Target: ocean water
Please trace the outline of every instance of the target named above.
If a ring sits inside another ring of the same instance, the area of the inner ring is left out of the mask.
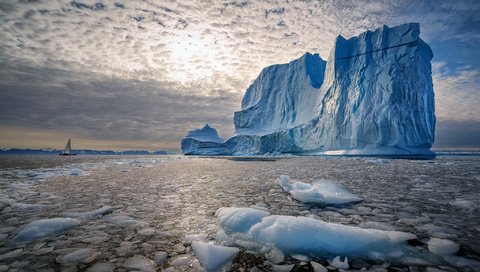
[[[240,252],[229,269],[233,271],[272,271],[279,268],[273,264],[271,246],[234,238],[226,239],[215,213],[220,207],[252,207],[265,210],[272,214],[308,217],[330,222],[370,229],[393,230],[411,233],[417,236],[408,243],[420,257],[397,263],[391,261],[351,259],[349,265],[351,270],[441,271],[479,271],[475,266],[480,260],[480,156],[440,156],[432,160],[393,160],[369,158],[335,157],[275,157],[267,159],[238,160],[224,157],[212,158],[178,156],[174,155],[145,157],[123,156],[78,156],[74,157],[46,156],[0,156],[0,271],[59,271],[63,270],[118,271],[136,270],[199,271],[203,270],[191,247],[192,240],[210,241],[240,248]],[[280,175],[287,175],[294,180],[310,183],[321,178],[341,183],[353,193],[364,198],[361,203],[339,206],[325,206],[302,203],[294,199],[277,185]],[[294,265],[293,271],[313,271],[311,261],[322,264],[332,270],[336,269],[327,261],[336,256],[302,256],[285,254],[279,265]],[[459,246],[455,261],[430,252],[427,243],[433,238],[448,240]],[[430,254],[432,258],[422,259],[425,254]]]

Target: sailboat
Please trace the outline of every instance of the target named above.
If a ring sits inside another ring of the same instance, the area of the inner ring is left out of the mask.
[[[63,152],[62,152],[58,155],[66,156],[77,155],[74,153],[72,153],[71,146],[71,140],[70,137]]]

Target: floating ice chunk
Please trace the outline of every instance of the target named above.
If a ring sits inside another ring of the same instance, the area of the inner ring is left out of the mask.
[[[78,249],[65,255],[57,257],[56,260],[57,262],[62,264],[71,263],[89,263],[93,261],[97,257],[101,254],[100,253],[90,248],[81,248],[83,249]]]
[[[172,252],[180,253],[184,252],[186,248],[185,247],[182,243],[177,243],[179,244],[175,244],[172,249],[174,251]]]
[[[41,204],[30,204],[26,203],[14,202],[15,203],[11,203],[11,207],[17,209],[17,210],[21,210],[25,212],[30,212],[39,210],[45,207],[45,205]]]
[[[11,198],[6,195],[2,194],[0,194],[0,203],[3,204],[10,205],[16,202],[16,200]]]
[[[471,270],[472,271],[476,271],[476,272],[480,271],[480,262],[473,259],[468,259],[466,258],[453,255],[445,255],[441,257],[451,265],[462,268],[471,268],[469,269],[464,269],[467,271]]]
[[[324,256],[328,255],[374,259],[397,259],[413,249],[405,241],[416,238],[413,234],[403,232],[366,229],[338,224],[330,223],[307,217],[301,217],[270,215],[263,214],[259,217],[259,212],[249,208],[230,208],[217,211],[222,227],[248,234],[254,241],[274,246],[283,252],[291,255],[296,254],[303,254],[309,256]],[[242,219],[249,221],[249,215],[256,219],[249,222],[261,220],[257,224],[248,223],[252,226],[248,230],[244,223],[237,216],[237,212]],[[228,211],[228,217],[222,216],[222,211]],[[227,220],[233,218],[238,220]]]
[[[346,256],[343,262],[341,260],[339,255],[332,260],[328,260],[328,263],[333,266],[339,269],[348,270],[349,268],[348,259]]]
[[[279,263],[283,262],[285,257],[283,252],[275,248],[271,250],[267,255],[268,260],[275,264],[279,264]]]
[[[238,248],[218,246],[198,241],[194,241],[192,244],[192,247],[200,263],[204,266],[207,271],[219,271],[225,266],[238,254],[239,250]]]
[[[154,253],[154,257],[153,259],[157,265],[161,266],[166,261],[168,256],[167,252],[161,251]]]
[[[62,216],[78,218],[83,219],[93,219],[97,217],[103,216],[103,215],[111,213],[114,209],[113,207],[109,206],[105,206],[98,209],[90,211],[80,212],[66,212],[61,214]]]
[[[274,265],[276,264],[272,265],[273,271],[276,272],[289,272],[293,269],[294,265],[295,264],[285,265]]]
[[[454,266],[464,268],[468,267],[474,270],[472,271],[480,271],[480,262],[472,259],[469,259],[454,255],[454,254],[458,252],[459,248],[458,244],[452,241],[445,239],[432,238],[428,242],[428,248],[431,252],[441,256],[448,263]]]
[[[82,170],[73,168],[72,170],[71,168],[69,175],[72,176],[76,176],[80,175],[81,171]]]
[[[311,184],[300,182],[290,182],[290,177],[282,174],[277,182],[285,191],[290,193],[295,199],[305,203],[317,203],[325,205],[338,205],[350,203],[359,202],[363,200],[362,198],[349,192],[342,184],[336,183],[331,181],[321,180]]]
[[[290,256],[293,257],[291,258],[298,260],[302,262],[310,261],[310,258],[308,256],[300,254],[294,254]]]
[[[310,263],[314,271],[315,272],[328,272],[328,269],[324,266],[321,264],[317,263],[313,261],[310,262]]]
[[[112,263],[104,262],[100,262],[92,265],[91,267],[87,268],[86,272],[113,272],[115,268],[115,267]]]
[[[23,249],[19,248],[21,249],[16,249],[0,255],[0,262],[9,259],[18,258],[20,256],[24,254]]]
[[[32,241],[60,233],[80,224],[79,220],[71,218],[51,218],[49,219],[42,219],[34,221],[30,223],[19,232],[14,238],[14,242],[27,242]]]
[[[125,256],[131,253],[135,248],[135,244],[129,241],[122,241],[120,244],[120,246],[115,248],[117,255],[121,256]]]
[[[176,268],[185,269],[189,267],[192,263],[194,259],[193,260],[193,256],[185,254],[186,255],[181,255],[177,256],[171,260],[170,264]]]
[[[452,228],[448,227],[444,227],[438,226],[431,224],[426,224],[415,227],[419,230],[422,230],[427,232],[432,236],[439,238],[456,237],[458,233],[458,231]]]
[[[450,205],[466,210],[470,210],[472,211],[476,209],[477,207],[473,201],[462,199],[457,198],[453,201],[449,202]]]
[[[432,252],[439,255],[448,255],[455,254],[459,249],[459,245],[452,241],[445,239],[444,239],[433,238],[428,241],[428,250]]]
[[[139,225],[139,222],[133,218],[129,216],[123,215],[111,215],[104,218],[105,221],[118,225],[122,227],[133,227]]]
[[[143,256],[137,255],[134,256],[126,260],[124,264],[125,268],[129,270],[147,272],[155,272],[154,263],[153,261]]]
[[[184,242],[188,245],[192,243],[193,241],[198,240],[204,240],[206,239],[208,235],[204,233],[195,233],[193,234],[189,234],[185,235]]]
[[[155,229],[153,228],[145,228],[140,230],[139,229],[138,234],[145,236],[151,236],[155,234]]]
[[[225,207],[217,210],[216,215],[219,219],[224,229],[228,231],[235,232],[247,232],[254,225],[261,221],[263,217],[270,215],[268,212],[251,208],[241,208]]]

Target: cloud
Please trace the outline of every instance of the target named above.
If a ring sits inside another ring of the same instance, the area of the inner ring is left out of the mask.
[[[479,6],[476,2],[445,3],[441,1],[437,6],[425,1],[380,2],[362,1],[349,2],[327,1],[297,1],[292,3],[263,1],[234,1],[227,3],[220,1],[209,2],[205,1],[129,1],[125,3],[101,1],[41,1],[4,4],[0,7],[2,24],[1,61],[6,62],[26,61],[41,67],[61,68],[66,70],[89,71],[109,76],[133,79],[150,79],[160,81],[201,81],[205,87],[197,92],[208,96],[210,87],[218,86],[218,78],[228,74],[234,82],[222,82],[222,88],[231,92],[242,93],[263,67],[277,63],[284,63],[302,55],[306,51],[319,52],[325,60],[336,36],[340,34],[349,37],[385,24],[394,25],[412,21],[419,21],[425,26],[422,30],[423,36],[429,39],[470,34],[469,41],[474,37],[478,42],[478,31],[474,36],[471,31],[456,32],[472,21],[472,16]],[[184,56],[180,58],[171,50],[183,46]],[[201,50],[195,50],[195,45],[201,45]],[[459,12],[469,15],[459,17]]]
[[[470,67],[465,67],[454,71],[450,71],[445,63],[434,62],[432,66],[433,68],[433,81],[435,93],[436,109],[436,115],[439,122],[446,120],[458,120],[462,121],[471,120],[479,120],[480,114],[480,109],[478,106],[480,79],[480,70],[471,70]]]
[[[232,111],[237,105],[236,99],[229,96],[220,96],[208,97],[189,94],[182,94],[172,86],[160,86],[157,82],[147,81],[124,80],[116,78],[97,78],[93,81],[94,75],[86,74],[72,74],[68,71],[49,69],[39,71],[23,66],[26,75],[42,74],[43,78],[28,77],[22,74],[16,79],[10,79],[14,82],[25,82],[21,85],[0,84],[0,92],[2,96],[0,103],[1,126],[5,128],[25,128],[54,131],[84,139],[96,139],[106,141],[155,143],[154,146],[174,149],[179,147],[179,141],[189,129],[200,127],[206,122],[222,129],[221,133],[225,135],[233,133],[232,122]]]
[[[436,137],[435,142],[433,147],[439,149],[480,149],[480,121],[476,120],[442,120],[437,123],[436,130]]]

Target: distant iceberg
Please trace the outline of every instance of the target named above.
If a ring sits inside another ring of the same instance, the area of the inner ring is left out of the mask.
[[[224,140],[219,137],[217,131],[213,128],[206,124],[203,128],[190,131],[188,133],[182,141],[181,146],[183,153],[188,155],[192,154],[201,155],[216,155],[224,153],[225,147],[227,147],[223,144]]]
[[[318,54],[307,53],[298,59],[286,64],[273,65],[264,69],[243,96],[241,110],[234,114],[235,135],[226,140],[220,139],[215,129],[208,126],[189,132],[182,142],[183,154],[214,155],[255,155],[273,153],[348,155],[435,156],[430,149],[434,141],[435,122],[433,89],[430,60],[434,57],[431,49],[420,37],[419,23],[410,23],[391,28],[384,26],[373,31],[367,31],[348,40],[339,35],[326,63]]]

